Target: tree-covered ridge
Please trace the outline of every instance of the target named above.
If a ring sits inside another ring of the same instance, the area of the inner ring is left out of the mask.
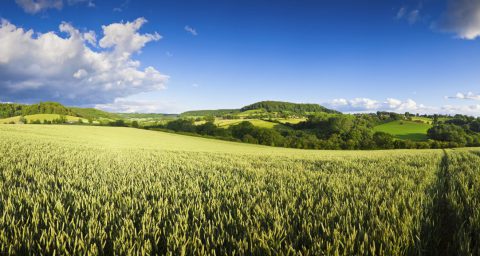
[[[320,105],[316,104],[302,104],[286,102],[276,101],[263,101],[245,106],[240,111],[245,111],[257,109],[263,109],[269,112],[290,112],[302,114],[309,113],[319,112],[332,113],[340,113],[340,112],[326,108]]]
[[[0,103],[0,118],[6,118],[18,116],[24,116],[40,114],[56,114],[60,115],[81,117],[87,119],[115,119],[121,117],[116,114],[107,112],[92,108],[67,107],[57,102],[40,102],[40,103],[28,105],[29,104],[5,103]]]
[[[57,102],[41,102],[37,104],[25,105],[27,104],[22,104],[6,103],[0,104],[0,118],[5,118],[17,116],[21,116],[39,114],[49,114],[70,115],[72,116],[76,114],[70,109]]]

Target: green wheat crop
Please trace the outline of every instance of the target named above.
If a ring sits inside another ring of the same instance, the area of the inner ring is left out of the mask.
[[[180,255],[422,255],[446,247],[462,254],[479,254],[479,225],[480,157],[468,151],[415,150],[381,151],[309,151],[266,147],[125,128],[25,125],[0,125],[0,254],[59,255],[154,255],[159,254]],[[448,229],[438,224],[450,219],[459,220]],[[450,242],[442,237],[450,228],[455,239]]]

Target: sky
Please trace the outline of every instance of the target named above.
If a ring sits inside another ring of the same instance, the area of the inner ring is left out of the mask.
[[[141,112],[178,113],[188,110],[228,108],[237,108],[262,100],[277,100],[301,103],[316,103],[345,112],[369,112],[382,111],[480,115],[480,1],[470,0],[324,0],[223,0],[159,0],[155,1],[125,0],[1,0],[0,8],[0,102],[34,103],[41,101],[57,101],[70,106],[94,107],[112,112]]]

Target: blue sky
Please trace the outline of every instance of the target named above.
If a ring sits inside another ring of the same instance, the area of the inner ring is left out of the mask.
[[[264,1],[260,0],[199,1],[143,1],[53,0],[5,0],[0,5],[0,18],[3,19],[0,31],[0,41],[9,43],[0,45],[0,101],[31,102],[42,100],[56,100],[68,105],[92,106],[111,111],[144,112],[179,112],[192,109],[235,108],[261,100],[276,100],[317,103],[346,112],[367,112],[380,110],[428,113],[460,113],[480,115],[480,57],[480,43],[476,39],[480,34],[480,4],[470,0],[419,1],[332,1],[295,0]]]

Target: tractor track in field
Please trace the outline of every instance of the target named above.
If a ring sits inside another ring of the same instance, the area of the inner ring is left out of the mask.
[[[439,255],[441,256],[454,255],[458,252],[455,241],[455,234],[458,227],[458,219],[452,207],[449,202],[447,197],[450,192],[450,178],[448,154],[446,150],[443,150],[443,155],[438,167],[436,182],[432,188],[433,195],[434,199],[433,206],[428,214],[433,219],[433,223],[427,224],[423,228],[422,234],[431,234],[422,238],[425,240],[423,252],[419,253],[419,255]]]
[[[457,251],[453,243],[454,239],[455,230],[457,229],[457,219],[456,215],[449,202],[447,197],[450,192],[450,178],[448,154],[447,154],[446,150],[443,150],[444,154],[442,158],[439,174],[440,190],[441,194],[439,196],[437,204],[439,217],[439,238],[440,238],[438,250],[439,250],[439,255],[453,255]]]

